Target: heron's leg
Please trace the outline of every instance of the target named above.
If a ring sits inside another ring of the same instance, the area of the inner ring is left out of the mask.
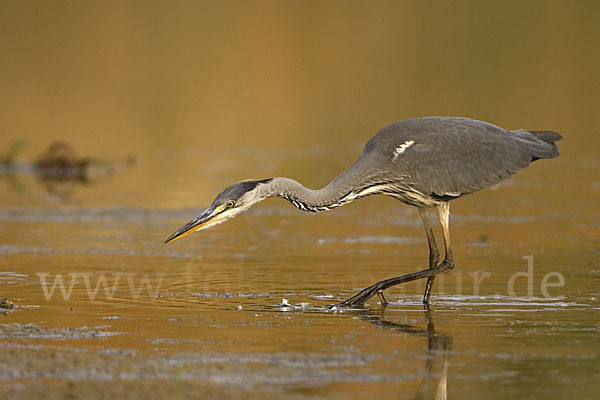
[[[451,270],[453,267],[453,261],[452,252],[450,244],[449,231],[449,204],[446,202],[438,206],[438,210],[444,235],[445,249],[445,258],[440,264],[435,267],[397,277],[387,279],[376,283],[364,289],[357,294],[336,305],[341,307],[354,306],[358,306],[364,304],[368,299],[377,294],[390,287],[415,280],[420,279],[433,277],[441,273]],[[428,302],[429,296],[426,291],[427,298],[424,298],[424,304]],[[430,255],[430,260],[434,257]]]
[[[429,256],[429,268],[433,269],[437,268],[439,262],[440,256],[437,246],[434,234],[429,218],[429,208],[423,207],[419,207],[418,209],[424,224],[425,229],[428,241],[430,253]],[[435,276],[430,276],[432,277],[428,277],[426,285],[423,299],[423,303],[427,304],[433,283],[434,283]]]
[[[450,240],[449,227],[449,218],[450,214],[449,209],[449,202],[443,202],[438,207],[438,211],[443,232],[444,237],[445,255],[445,260],[439,265],[443,267],[444,271],[451,270],[454,266],[453,256],[452,251]]]
[[[381,305],[386,306],[388,304],[389,304],[385,298],[384,294],[383,293],[383,289],[381,289],[377,291],[377,294],[380,299]]]
[[[361,304],[363,303],[375,294],[377,294],[380,299],[382,305],[387,305],[388,303],[383,294],[383,290],[387,287],[402,283],[402,281],[392,284],[389,281],[396,279],[407,279],[406,282],[416,279],[421,279],[418,277],[414,277],[410,274],[402,277],[392,278],[391,280],[381,281],[362,291],[358,294],[348,299],[339,305],[345,306],[349,306]],[[429,208],[425,207],[418,207],[419,212],[423,221],[428,241],[430,253],[429,256],[429,269],[434,270],[438,265],[440,256],[429,217]],[[427,297],[433,283],[435,276],[429,276],[427,282],[425,293]]]
[[[357,306],[364,304],[368,299],[388,288],[400,284],[416,280],[431,277],[441,272],[437,269],[428,269],[430,268],[424,270],[380,281],[364,289],[357,294],[336,305],[340,307]]]
[[[443,232],[445,252],[445,257],[443,261],[434,268],[440,273],[450,271],[454,266],[453,256],[451,246],[449,232],[449,202],[443,202],[438,207],[438,212]],[[423,303],[428,304],[432,285],[435,275],[428,279],[423,299]]]
[[[433,268],[439,264],[440,254],[436,242],[433,230],[430,222],[429,215],[429,208],[425,207],[419,207],[418,209],[424,224],[425,229],[428,241],[430,253],[429,256],[429,267]]]

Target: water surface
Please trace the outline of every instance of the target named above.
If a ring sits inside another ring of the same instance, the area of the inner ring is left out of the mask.
[[[3,398],[291,398],[314,399],[381,398],[535,399],[594,398],[600,389],[600,233],[599,82],[598,7],[595,2],[466,2],[438,3],[276,2],[178,3],[172,6],[123,2],[112,6],[91,2],[72,5],[5,2],[0,13],[0,73],[0,159],[4,164],[0,178],[0,298],[7,298],[0,319],[0,386]],[[324,214],[302,213],[281,199],[267,200],[232,221],[165,246],[164,239],[205,208],[223,187],[240,179],[290,176],[313,188],[323,187],[357,157],[363,144],[380,128],[394,121],[422,115],[466,115],[510,128],[555,129],[564,135],[559,159],[538,161],[496,190],[486,190],[452,203],[451,231],[457,267],[436,281],[429,310],[420,303],[425,283],[416,282],[386,291],[391,304],[383,309],[375,298],[358,310],[332,310],[328,307],[378,280],[423,269],[428,258],[424,231],[417,210],[386,197],[369,197]],[[60,138],[70,144],[78,156],[107,167],[92,178],[49,182],[31,168],[39,154]],[[11,159],[9,149],[22,139],[26,145]]]

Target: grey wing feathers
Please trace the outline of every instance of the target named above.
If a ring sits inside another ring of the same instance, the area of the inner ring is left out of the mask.
[[[554,141],[559,140],[561,135],[549,131],[531,132],[523,130],[509,131],[487,123],[463,118],[432,117],[405,121],[391,125],[378,141],[376,136],[373,141],[383,145],[388,150],[371,143],[371,150],[379,147],[379,152],[392,151],[403,143],[414,140],[414,144],[393,161],[395,171],[409,185],[423,194],[442,199],[452,198],[488,187],[508,178],[527,166],[536,159],[555,157],[559,154]]]
[[[527,166],[531,161],[531,156],[512,141],[505,141],[502,136],[484,126],[466,127],[462,129],[450,131],[446,134],[432,136],[443,136],[443,139],[437,138],[434,144],[436,149],[431,156],[418,162],[414,168],[408,166],[416,187],[435,197],[455,197],[491,186],[513,175],[519,170]],[[419,182],[426,182],[431,186],[423,186]]]

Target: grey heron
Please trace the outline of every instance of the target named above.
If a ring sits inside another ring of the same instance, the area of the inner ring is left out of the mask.
[[[193,232],[208,228],[232,218],[260,201],[272,197],[282,197],[304,212],[321,212],[333,209],[369,195],[384,194],[417,208],[423,221],[429,246],[429,268],[414,273],[379,281],[339,304],[341,306],[358,306],[377,294],[383,305],[387,303],[382,291],[390,287],[414,280],[427,278],[423,300],[427,305],[435,276],[452,270],[454,263],[449,231],[449,201],[494,185],[510,177],[536,160],[557,157],[559,153],[555,142],[561,139],[561,135],[553,131],[507,130],[483,121],[456,117],[425,117],[396,122],[380,130],[366,144],[359,158],[346,170],[321,190],[308,189],[293,179],[282,177],[237,182],[224,189],[207,209],[166,239],[165,244]],[[437,208],[443,234],[445,255],[442,262],[428,214],[431,208]]]

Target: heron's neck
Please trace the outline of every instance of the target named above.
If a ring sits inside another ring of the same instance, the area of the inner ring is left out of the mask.
[[[362,196],[357,196],[355,192],[357,188],[353,188],[342,179],[337,179],[333,181],[323,189],[313,190],[305,187],[301,184],[293,179],[281,177],[277,177],[261,187],[264,197],[282,197],[289,201],[300,210],[314,212],[326,211],[348,203]]]

